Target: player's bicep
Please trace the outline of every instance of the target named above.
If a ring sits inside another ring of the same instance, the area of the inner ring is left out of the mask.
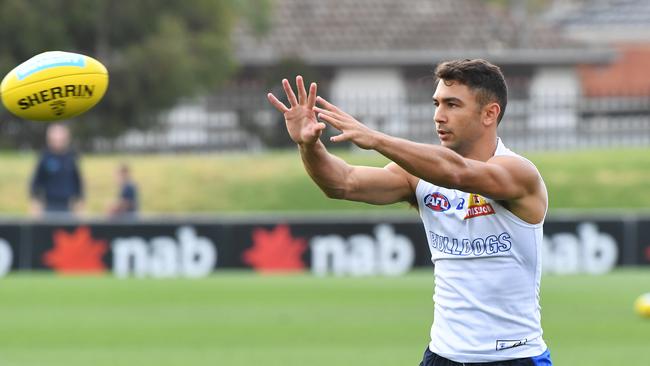
[[[348,200],[364,202],[372,204],[390,204],[405,201],[410,201],[414,193],[407,173],[394,163],[390,163],[386,167],[382,168],[361,166],[354,166],[348,177],[348,187],[344,198]]]
[[[539,188],[540,182],[540,178],[536,168],[529,162],[523,159],[514,157],[495,157],[486,162],[471,162],[467,168],[468,171],[464,180],[462,190],[469,192],[477,193],[496,200],[503,200],[507,201],[516,200],[532,194]]]

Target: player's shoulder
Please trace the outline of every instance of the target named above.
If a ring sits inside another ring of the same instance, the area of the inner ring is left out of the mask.
[[[407,184],[410,190],[410,195],[405,200],[413,206],[417,206],[416,199],[416,193],[420,180],[419,178],[413,175],[407,171],[395,162],[390,162],[383,168],[403,178],[406,185]]]
[[[404,178],[409,184],[410,186],[414,188],[417,184],[419,180],[419,178],[418,178],[407,171],[402,167],[396,163],[394,162],[390,162],[383,168],[385,169]]]
[[[538,172],[538,170],[535,164],[526,158],[520,155],[496,155],[492,157],[486,161],[491,164],[503,165],[511,168],[520,169]]]
[[[510,181],[528,187],[527,191],[537,191],[538,189],[543,183],[542,177],[536,166],[530,161],[518,155],[503,155],[499,156],[494,156],[488,160],[488,164],[498,166],[499,174],[504,177],[507,176]]]
[[[503,144],[500,138],[497,144],[497,148],[493,157],[488,160],[489,163],[502,165],[508,169],[524,174],[530,174],[534,176],[541,176],[535,164],[525,157],[511,150]]]

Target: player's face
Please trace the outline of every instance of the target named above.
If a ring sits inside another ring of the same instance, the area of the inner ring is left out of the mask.
[[[447,82],[440,80],[433,96],[433,101],[436,108],[434,119],[437,133],[442,145],[451,149],[461,154],[470,150],[473,142],[477,140],[481,132],[481,108],[476,99],[475,93],[465,85],[454,82]]]

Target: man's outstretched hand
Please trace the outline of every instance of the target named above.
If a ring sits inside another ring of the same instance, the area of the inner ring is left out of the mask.
[[[276,98],[272,93],[268,93],[267,97],[270,103],[279,111],[284,114],[287,129],[291,139],[297,144],[302,145],[311,145],[317,142],[326,126],[324,123],[318,122],[314,109],[316,100],[317,88],[316,83],[311,83],[308,94],[306,90],[303,79],[300,75],[296,77],[296,84],[298,95],[297,99],[293,91],[289,82],[286,78],[282,80],[282,85],[290,104],[290,108]]]
[[[330,138],[332,142],[350,141],[362,149],[373,149],[376,145],[379,134],[378,132],[369,128],[333,104],[318,95],[317,102],[323,108],[313,107],[318,114],[318,119],[322,120],[342,132]]]

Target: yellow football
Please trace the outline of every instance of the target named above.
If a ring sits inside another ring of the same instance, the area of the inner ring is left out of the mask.
[[[640,316],[645,317],[650,317],[650,293],[645,293],[637,298],[634,305],[636,311]]]
[[[19,65],[8,73],[0,84],[0,95],[5,108],[15,115],[24,119],[42,121],[53,121],[75,117],[87,111],[99,102],[107,90],[108,84],[108,72],[104,65],[93,58],[80,54],[58,51],[49,51],[37,55]]]

